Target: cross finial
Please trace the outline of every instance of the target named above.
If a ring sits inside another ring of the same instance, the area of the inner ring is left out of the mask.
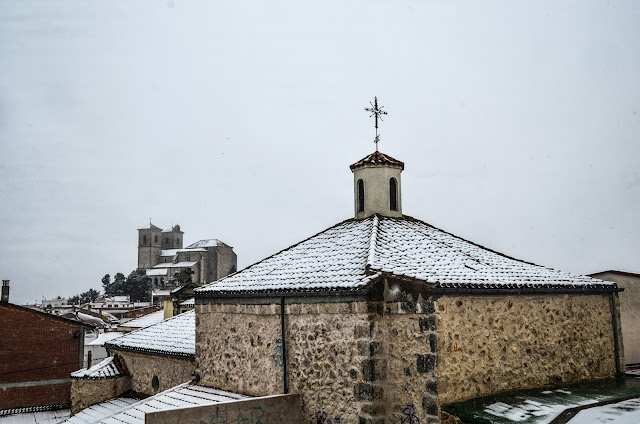
[[[383,122],[382,115],[387,115],[387,112],[382,110],[383,106],[378,106],[377,97],[378,96],[374,96],[374,102],[372,103],[370,102],[371,107],[364,108],[366,109],[364,110],[371,113],[370,117],[375,117],[375,123],[376,135],[374,141],[376,144],[376,151],[378,151],[379,134],[378,133],[378,118]]]

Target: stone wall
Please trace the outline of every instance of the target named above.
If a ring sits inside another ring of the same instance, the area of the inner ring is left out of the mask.
[[[619,293],[619,301],[620,305],[619,309],[621,317],[621,326],[624,342],[624,356],[627,364],[640,364],[640,332],[636,330],[640,327],[640,275],[625,273],[614,271],[601,272],[603,273],[592,274],[593,277],[608,281],[616,282],[619,287],[624,288],[623,292]]]
[[[454,402],[509,390],[538,387],[615,376],[616,372],[611,304],[609,295],[532,295],[528,296],[478,296],[440,297],[436,303],[436,312],[439,319],[438,330],[440,353],[437,367],[439,399],[442,404]]]
[[[71,378],[71,414],[72,416],[83,409],[94,404],[116,397],[131,389],[131,378],[128,376],[121,376],[116,378],[98,379],[76,378]]]
[[[419,419],[421,423],[437,422],[438,407],[435,377],[437,338],[433,302],[419,301],[389,302],[362,301],[315,303],[289,303],[285,306],[286,320],[286,346],[289,392],[302,394],[304,421],[313,424],[331,422],[374,424],[390,419],[391,423]],[[234,392],[257,396],[264,396],[283,393],[284,383],[280,312],[280,305],[209,304],[196,306],[197,313],[196,340],[198,364],[203,384]]]
[[[135,392],[152,395],[193,379],[192,372],[196,369],[194,360],[184,359],[179,359],[157,355],[130,352],[111,349],[111,353],[117,353],[124,361],[131,376],[131,389]],[[157,376],[157,380],[153,378]]]

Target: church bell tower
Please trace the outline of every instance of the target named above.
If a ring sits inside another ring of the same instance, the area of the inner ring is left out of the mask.
[[[401,173],[404,168],[404,163],[377,151],[350,166],[354,176],[354,201],[355,217],[359,219],[366,218],[377,213],[384,216],[393,217],[402,217]]]
[[[371,107],[364,108],[366,112],[371,112],[371,117],[375,117],[375,125],[376,135],[374,140],[376,147],[376,151],[350,166],[354,176],[354,198],[355,218],[362,219],[377,214],[390,217],[402,217],[401,188],[401,173],[404,168],[404,163],[378,151],[379,136],[378,131],[378,120],[382,121],[382,116],[388,114],[378,104],[377,97],[374,97],[374,102],[370,103]]]

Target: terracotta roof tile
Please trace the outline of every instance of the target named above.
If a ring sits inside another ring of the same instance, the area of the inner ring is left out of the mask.
[[[351,170],[369,165],[386,165],[399,167],[404,170],[404,163],[378,151],[373,153],[368,155],[350,166]]]

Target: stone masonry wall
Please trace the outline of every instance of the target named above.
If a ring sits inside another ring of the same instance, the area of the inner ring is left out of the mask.
[[[113,352],[117,352],[123,359],[131,376],[131,389],[135,392],[151,395],[158,393],[193,379],[192,372],[196,369],[194,360],[180,359],[155,355],[136,353],[111,349]],[[158,386],[154,388],[154,376],[158,378]]]
[[[433,303],[420,300],[416,302],[361,302],[289,304],[285,305],[286,319],[287,368],[289,392],[302,394],[305,422],[310,424],[329,423],[377,424],[387,422],[437,422],[438,408],[435,379],[437,337]],[[203,383],[220,389],[258,396],[283,393],[283,364],[280,322],[280,304],[268,305],[198,305],[196,338],[198,363]]]
[[[530,388],[616,376],[612,319],[609,295],[534,295],[528,296],[478,296],[440,297],[436,303],[436,312],[439,318],[438,333],[440,346],[440,357],[437,364],[439,402],[444,404],[509,390]]]
[[[131,378],[128,376],[121,376],[116,378],[100,379],[71,378],[71,414],[72,416],[83,409],[94,404],[116,397],[125,392],[131,389]]]

